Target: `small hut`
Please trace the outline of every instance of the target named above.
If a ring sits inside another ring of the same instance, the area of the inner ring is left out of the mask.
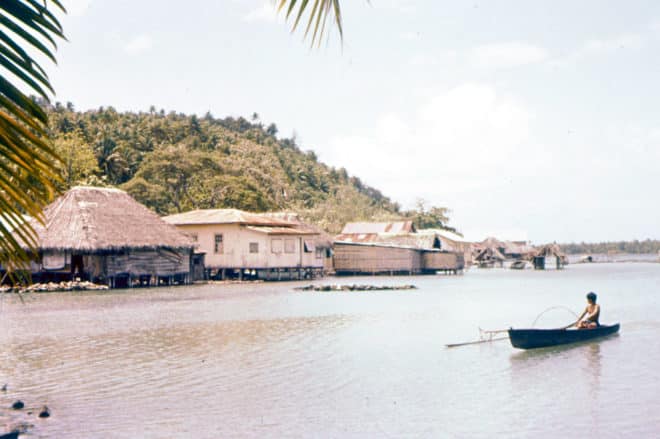
[[[533,264],[535,269],[542,270],[549,268],[547,265],[547,258],[554,259],[556,269],[561,269],[568,264],[568,259],[557,244],[547,244],[537,249],[537,250],[533,257]]]
[[[62,280],[76,277],[100,283],[106,283],[111,287],[130,287],[136,284],[142,285],[184,283],[191,282],[191,259],[193,247],[192,241],[173,226],[166,223],[158,215],[136,201],[124,191],[112,188],[88,187],[74,187],[44,209],[45,226],[33,221],[33,225],[38,237],[38,251],[37,269],[34,274],[35,280]]]
[[[501,267],[506,259],[497,248],[490,247],[486,247],[477,250],[474,259],[479,268],[492,268],[496,266]]]

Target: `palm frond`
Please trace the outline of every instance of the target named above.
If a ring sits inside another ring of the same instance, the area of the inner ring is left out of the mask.
[[[23,0],[1,0],[0,5],[0,260],[7,270],[26,268],[36,244],[36,235],[31,223],[22,215],[28,215],[42,221],[42,207],[53,198],[54,184],[59,178],[54,164],[59,160],[47,138],[47,114],[30,95],[35,95],[47,102],[53,90],[45,71],[30,53],[41,54],[55,62],[56,39],[65,39],[61,25],[49,7],[49,1]],[[51,0],[51,8],[66,12],[59,1]]]
[[[307,23],[304,34],[305,38],[309,37],[311,31],[311,46],[315,44],[320,45],[323,36],[326,30],[326,24],[328,16],[332,16],[339,33],[340,39],[343,40],[343,30],[341,10],[339,0],[279,0],[278,11],[286,10],[285,16],[287,20],[292,16],[295,16],[292,28],[292,33],[296,30],[301,21],[311,6],[311,10],[306,19]]]

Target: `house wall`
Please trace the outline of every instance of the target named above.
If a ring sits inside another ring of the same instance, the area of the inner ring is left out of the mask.
[[[154,250],[127,250],[106,254],[81,254],[83,266],[82,276],[93,281],[104,281],[109,278],[119,275],[128,274],[132,276],[142,276],[146,275],[155,276],[191,275],[190,249],[181,249],[177,250],[162,248]],[[79,266],[76,267],[76,273],[72,272],[72,258],[77,252],[65,251],[61,252],[45,251],[41,257],[41,261],[33,265],[32,272],[44,276],[80,276]]]
[[[207,268],[250,268],[254,269],[269,268],[287,268],[304,267],[323,268],[323,258],[318,258],[314,248],[310,251],[305,251],[305,241],[313,243],[313,237],[305,235],[271,235],[254,231],[237,224],[217,224],[215,225],[177,225],[176,227],[185,233],[196,238],[196,252],[205,252],[205,263]],[[215,235],[222,235],[222,251],[215,252]],[[250,253],[250,244],[256,244],[257,253]]]
[[[384,247],[364,245],[354,245],[336,242],[334,248],[334,267],[337,274],[362,273],[373,274],[378,273],[399,272],[420,273],[422,268],[421,254],[418,250],[398,247]]]
[[[132,250],[116,254],[101,256],[91,256],[88,258],[105,258],[97,262],[101,264],[105,263],[106,272],[107,276],[113,276],[124,273],[129,273],[132,275],[147,275],[164,276],[178,274],[190,274],[191,269],[190,260],[190,252],[178,251],[166,249],[160,249],[156,250]],[[85,267],[87,269],[92,269],[93,265]],[[89,263],[93,263],[90,259]]]
[[[465,267],[464,257],[462,253],[452,252],[427,252],[423,252],[422,258],[423,264],[423,270],[428,271],[449,270],[456,271],[463,270]]]
[[[439,237],[441,244],[441,249],[452,252],[457,252],[462,253],[465,263],[469,265],[472,263],[472,244],[465,242],[459,242],[440,236]]]

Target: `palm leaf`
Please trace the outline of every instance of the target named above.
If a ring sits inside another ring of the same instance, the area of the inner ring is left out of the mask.
[[[47,115],[29,94],[34,94],[49,103],[48,93],[53,91],[46,72],[30,53],[41,54],[55,62],[56,39],[65,39],[61,25],[51,10],[66,12],[58,0],[1,0],[0,5],[0,259],[0,263],[9,270],[26,268],[37,244],[36,232],[30,222],[25,220],[24,213],[43,222],[42,209],[52,198],[55,190],[54,183],[59,180],[55,165],[60,160],[52,148],[47,138]]]
[[[295,31],[311,5],[311,10],[306,19],[307,23],[304,35],[306,39],[311,31],[311,46],[315,44],[320,45],[323,36],[326,30],[326,21],[328,17],[332,15],[342,41],[343,39],[343,31],[341,10],[339,0],[279,0],[278,11],[286,10],[285,17],[288,19],[295,14],[295,17],[292,28],[292,32]],[[297,6],[297,14],[295,12]]]

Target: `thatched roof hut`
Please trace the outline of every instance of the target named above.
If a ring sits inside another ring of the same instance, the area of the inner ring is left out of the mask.
[[[192,266],[191,260],[194,244],[191,239],[174,227],[161,219],[158,215],[136,201],[124,191],[118,189],[93,187],[74,187],[44,209],[45,224],[31,221],[36,233],[39,253],[33,265],[33,278],[44,280],[60,280],[78,277],[108,284],[112,287],[132,287],[136,282],[142,285],[165,283],[190,283]]]
[[[40,250],[73,251],[90,254],[129,249],[152,249],[165,248],[180,249],[184,248],[191,249],[193,245],[192,241],[173,226],[162,220],[158,215],[139,203],[124,191],[112,188],[89,187],[79,186],[71,189],[44,209],[45,226],[33,221],[34,227],[37,233]]]

